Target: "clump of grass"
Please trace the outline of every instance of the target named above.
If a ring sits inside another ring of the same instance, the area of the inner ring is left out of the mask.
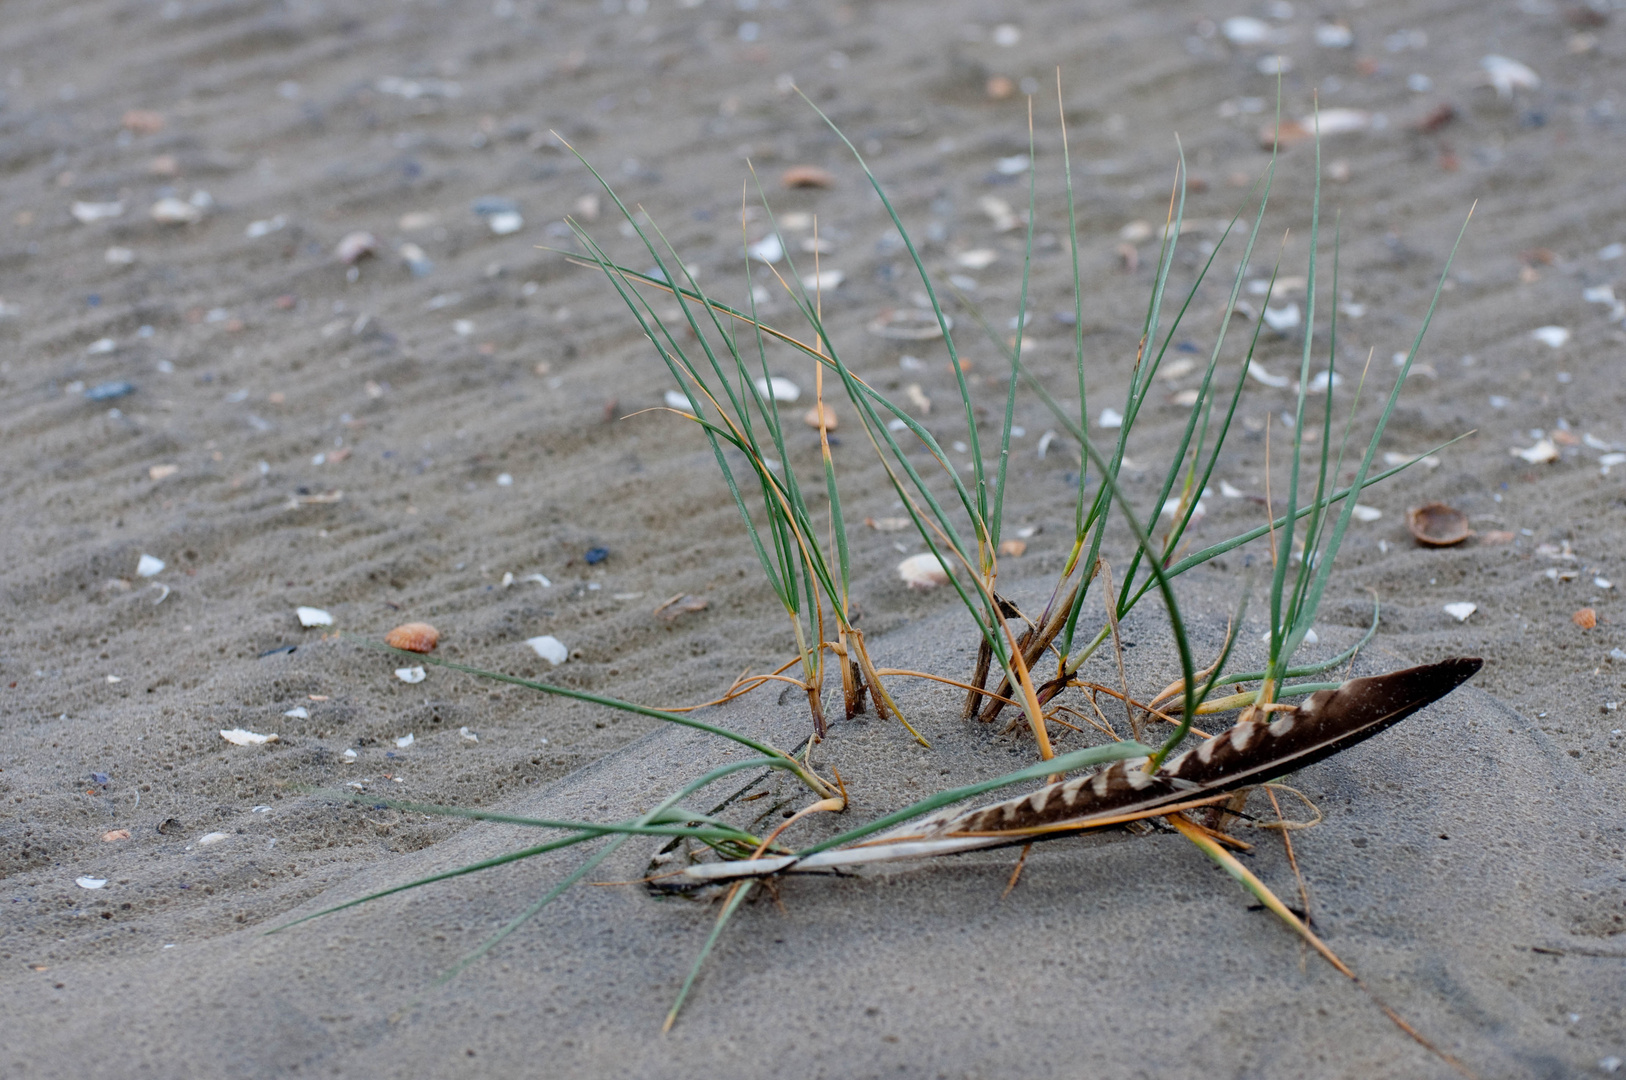
[[[1319,146],[1306,281],[1307,303],[1282,512],[1265,523],[1188,553],[1188,534],[1233,427],[1261,334],[1257,322],[1237,355],[1226,354],[1234,310],[1261,232],[1277,167],[1276,154],[1182,296],[1170,283],[1186,205],[1185,162],[1180,155],[1152,286],[1114,440],[1101,446],[1089,436],[1090,368],[1082,332],[1085,301],[1066,117],[1060,116],[1075,315],[1076,409],[1063,405],[1027,367],[1022,356],[1037,207],[1036,182],[1030,169],[1027,237],[1015,334],[1008,343],[963,296],[959,300],[1009,362],[994,467],[985,464],[975,404],[944,302],[904,222],[858,150],[831,124],[870,180],[917,273],[954,370],[972,469],[965,479],[930,430],[852,371],[825,325],[820,296],[807,288],[781,235],[788,273],[774,271],[800,322],[800,332],[773,327],[759,317],[747,256],[746,305],[730,306],[703,289],[658,228],[627,206],[594,171],[654,267],[642,272],[613,257],[574,221],[579,261],[604,273],[688,402],[682,410],[709,446],[770,588],[793,630],[799,676],[754,676],[729,689],[731,697],[780,678],[797,683],[806,694],[812,724],[808,742],[788,752],[687,715],[419,656],[413,659],[706,731],[752,750],[754,758],[709,770],[633,820],[608,823],[540,820],[443,808],[410,808],[553,830],[560,835],[542,844],[351,901],[321,915],[399,891],[577,844],[600,845],[582,865],[463,962],[471,962],[597,866],[631,836],[670,836],[726,862],[778,857],[787,865],[822,851],[846,847],[995,790],[1129,758],[1151,776],[1184,744],[1198,715],[1244,709],[1243,723],[1262,718],[1286,700],[1339,685],[1297,681],[1346,663],[1377,628],[1377,619],[1357,646],[1319,664],[1293,661],[1314,623],[1359,493],[1423,458],[1375,472],[1375,454],[1441,294],[1438,288],[1361,453],[1350,484],[1338,487],[1367,373],[1358,379],[1340,435],[1335,432],[1336,311],[1325,336],[1325,392],[1312,389],[1321,242]],[[830,729],[822,706],[827,658],[836,660],[848,717],[867,708],[900,721],[924,744],[928,741],[896,705],[852,616],[851,563],[837,471],[826,428],[820,427],[819,477],[800,475],[788,451],[784,417],[770,389],[769,347],[792,349],[814,365],[816,410],[824,412],[827,382],[839,385],[926,549],[940,561],[979,642],[979,660],[966,678],[907,671],[966,688],[964,717],[992,721],[1012,702],[1036,745],[1039,762],[972,786],[945,791],[799,851],[781,837],[807,814],[845,810],[845,786],[814,771],[806,751]],[[1080,456],[1070,551],[1041,614],[1026,620],[999,591],[1000,549],[1016,403],[1024,386],[1036,393],[1075,441]],[[1167,687],[1141,704],[1124,681],[1120,692],[1134,737],[1057,755],[1048,734],[1069,688],[1108,689],[1079,679],[1080,670],[1153,589],[1165,607],[1181,670]],[[1227,243],[1238,261],[1196,394],[1149,506],[1136,506],[1123,489],[1127,447],[1152,395],[1153,381]],[[1226,670],[1247,604],[1245,595],[1218,656],[1198,670],[1173,585],[1182,574],[1259,539],[1270,553],[1268,658],[1262,671]],[[767,836],[756,836],[685,803],[737,771],[766,769],[790,773],[816,800]],[[1134,542],[1116,582],[1103,554],[1112,520],[1127,528]],[[1160,813],[1222,865],[1214,833],[1165,806]],[[735,880],[699,959],[704,958],[757,879]],[[1151,745],[1138,741],[1156,718],[1172,729]],[[1102,589],[1100,625],[1095,627],[1088,599],[1097,582]],[[1214,698],[1216,687],[1249,683],[1258,688]],[[772,231],[779,235],[769,200],[754,184]],[[668,1019],[670,1024],[695,980],[692,971]],[[821,516],[811,508],[819,485],[829,505]],[[1331,292],[1338,291],[1335,234]],[[1306,463],[1308,441],[1320,452]]]

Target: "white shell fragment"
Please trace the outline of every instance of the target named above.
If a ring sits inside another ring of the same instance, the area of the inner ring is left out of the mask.
[[[553,635],[543,635],[529,639],[525,643],[540,657],[548,661],[551,665],[556,666],[566,661],[569,654],[568,648]]]
[[[278,740],[278,735],[274,733],[268,735],[256,733],[240,728],[233,729],[221,729],[219,733],[223,739],[235,745],[242,746],[261,745]]]
[[[804,288],[815,292],[833,289],[839,286],[844,280],[845,273],[838,269],[822,269],[816,273],[803,275],[800,280]]]
[[[358,752],[352,748],[348,748],[341,754],[341,759],[346,763],[354,763],[358,758]]]
[[[280,214],[271,218],[252,221],[245,229],[245,236],[250,239],[258,239],[276,232],[286,227],[288,218]]]
[[[753,258],[768,264],[776,263],[784,257],[784,246],[778,234],[770,234],[747,248],[748,254]]]
[[[1365,131],[1371,128],[1373,123],[1372,114],[1365,110],[1349,108],[1334,108],[1307,115],[1300,120],[1301,125],[1311,132],[1319,132],[1322,137]]]
[[[793,403],[798,400],[802,392],[799,386],[794,382],[786,378],[776,376],[769,379],[757,378],[756,383],[757,390],[764,396],[770,396],[777,402]]]
[[[979,248],[960,252],[955,256],[955,260],[958,265],[965,268],[975,270],[981,270],[986,268],[999,258],[996,250],[985,248]]]
[[[1561,347],[1569,341],[1571,333],[1567,328],[1555,325],[1547,325],[1535,329],[1530,333],[1531,338],[1556,349]]]
[[[524,218],[518,211],[504,211],[489,215],[487,220],[488,226],[493,234],[500,236],[510,235],[519,231],[524,227]]]
[[[397,748],[404,749],[412,746],[415,742],[415,736],[410,733],[394,739],[394,743]]]
[[[1520,62],[1504,56],[1492,54],[1482,58],[1481,65],[1499,98],[1510,99],[1516,89],[1534,89],[1540,86],[1541,80],[1531,68]]]
[[[526,581],[533,581],[545,587],[551,587],[553,583],[546,577],[539,573],[534,573],[523,579]]]
[[[328,626],[333,624],[333,617],[326,610],[302,606],[296,609],[296,614],[303,627]]]
[[[664,402],[666,407],[686,412],[691,408],[688,398],[683,392],[676,390],[667,390],[664,394]]]
[[[1352,30],[1346,25],[1339,23],[1319,23],[1315,29],[1314,34],[1314,39],[1317,45],[1323,48],[1340,49],[1350,47],[1355,39]]]
[[[421,666],[397,668],[394,673],[397,678],[406,683],[413,684],[422,682],[426,677],[425,669]]]
[[[459,728],[459,736],[462,740],[473,743],[478,743],[479,739],[478,735],[470,731],[466,725]]]
[[[1546,438],[1541,438],[1531,447],[1522,449],[1515,447],[1510,449],[1511,455],[1522,459],[1531,464],[1542,464],[1549,463],[1559,460],[1560,453],[1553,441]]]
[[[1247,371],[1248,376],[1263,385],[1273,388],[1285,388],[1291,381],[1286,375],[1273,375],[1256,361],[1250,359]]]
[[[1124,419],[1123,414],[1109,406],[1101,410],[1098,419],[1098,425],[1103,428],[1113,429],[1122,427]]]
[[[1382,517],[1382,511],[1376,508],[1359,504],[1355,504],[1352,510],[1352,517],[1361,522],[1368,523],[1378,520]]]
[[[204,210],[190,202],[171,196],[159,200],[151,207],[149,212],[152,219],[161,224],[179,225],[192,224],[202,220]]]
[[[82,224],[90,224],[102,220],[117,218],[124,213],[125,207],[123,201],[107,202],[95,202],[75,201],[70,208],[71,215]]]
[[[1249,16],[1235,16],[1225,19],[1221,24],[1221,32],[1230,43],[1243,46],[1260,44],[1273,40],[1274,32],[1269,25],[1260,19]]]
[[[1283,334],[1299,326],[1301,321],[1301,315],[1299,307],[1296,303],[1290,303],[1284,307],[1276,308],[1266,306],[1262,313],[1262,319],[1270,328],[1278,333]]]
[[[935,554],[927,552],[911,556],[900,562],[897,569],[901,579],[911,588],[930,589],[949,583],[949,574]]]
[[[164,561],[148,554],[142,554],[138,561],[137,574],[143,577],[152,577],[163,571],[166,565]]]
[[[284,712],[283,716],[300,719],[309,719],[309,712],[304,706],[297,706]]]
[[[80,887],[89,890],[94,890],[103,888],[107,883],[107,879],[93,877],[88,875],[77,877],[74,881]]]
[[[1444,611],[1460,622],[1466,621],[1477,609],[1477,605],[1470,602],[1456,602],[1444,605]]]
[[[200,847],[213,845],[232,838],[229,833],[215,831],[204,835],[196,841],[196,846]]]

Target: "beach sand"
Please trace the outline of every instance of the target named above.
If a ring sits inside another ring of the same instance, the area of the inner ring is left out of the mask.
[[[571,140],[725,300],[744,297],[739,198],[754,163],[778,212],[814,213],[843,281],[822,297],[832,342],[883,392],[932,400],[922,419],[946,446],[966,435],[943,342],[895,342],[865,331],[881,311],[914,305],[919,284],[853,158],[787,84],[797,83],[863,148],[936,275],[950,275],[1003,329],[1019,304],[1023,230],[1000,231],[986,197],[1026,208],[1026,172],[1000,169],[1029,146],[1023,80],[1036,91],[1037,219],[1026,362],[1069,405],[1074,328],[1054,79],[1061,67],[1078,196],[1092,418],[1124,399],[1181,142],[1194,183],[1174,281],[1184,289],[1269,159],[1258,143],[1277,89],[1260,58],[1286,55],[1283,110],[1365,109],[1369,128],[1323,142],[1323,251],[1338,215],[1339,370],[1387,389],[1471,206],[1478,206],[1382,449],[1410,455],[1474,434],[1361,497],[1383,516],[1352,527],[1321,614],[1322,651],[1354,639],[1379,598],[1383,624],[1361,672],[1472,654],[1486,663],[1468,689],[1299,779],[1327,820],[1295,836],[1321,934],[1400,1013],[1483,1076],[1585,1075],[1625,1056],[1620,724],[1623,503],[1621,325],[1595,291],[1620,275],[1619,21],[1454,3],[1381,3],[1280,17],[1212,4],[724,6],[515,4],[19,3],[0,27],[6,81],[0,117],[0,484],[8,617],[0,630],[0,973],[7,1075],[483,1075],[497,1071],[670,1075],[1446,1075],[1367,1001],[1177,836],[1109,837],[1044,845],[1004,901],[1010,851],[845,880],[793,880],[735,920],[671,1036],[658,1030],[715,910],[628,886],[577,890],[447,987],[434,978],[573,864],[539,860],[263,936],[298,913],[502,850],[519,832],[310,796],[354,782],[381,796],[581,818],[629,813],[700,771],[702,744],[646,720],[435,669],[412,685],[391,674],[400,662],[335,637],[431,621],[444,658],[658,705],[697,703],[792,656],[795,647],[703,440],[661,407],[670,378],[603,277],[559,255],[596,184],[550,132]],[[951,593],[907,590],[893,569],[919,538],[859,525],[901,513],[848,408],[837,449],[862,624],[882,662],[965,677],[975,640]],[[1033,760],[1031,741],[963,727],[952,693],[900,683],[937,750],[917,751],[873,716],[838,726],[824,749],[855,789],[849,819]],[[1018,401],[1007,527],[1036,529],[1004,580],[1040,605],[1070,547],[1077,455],[1032,394]],[[1278,485],[1291,390],[1251,382],[1217,476],[1242,496],[1211,495],[1195,539],[1206,544],[1264,521],[1266,419]],[[1249,279],[1303,273],[1315,170],[1313,144],[1285,150]],[[1184,581],[1200,643],[1210,650],[1266,551],[1257,544]],[[1190,376],[1161,385],[1130,446],[1129,496],[1152,500]],[[808,723],[794,692],[763,691],[717,715],[793,746]],[[1229,241],[1169,355],[1206,357],[1234,270]],[[1008,369],[956,306],[968,378],[994,432]],[[1421,549],[1405,531],[1405,510],[1435,500],[1463,509],[1477,534],[1457,548]],[[1149,608],[1131,673],[1146,688],[1173,672]],[[1543,80],[1502,99],[1485,81],[1484,55],[1516,57]],[[649,265],[602,198],[590,231],[631,266]],[[1254,837],[1256,867],[1285,897],[1296,889],[1275,837]],[[1303,339],[1264,332],[1257,358],[1268,374],[1291,373]],[[1235,46],[1217,24],[1251,12],[1281,41]],[[830,189],[780,191],[780,173],[799,164],[830,170]],[[787,453],[805,476],[818,467],[817,433],[799,426]],[[334,252],[355,231],[373,233],[378,251],[349,268]],[[599,881],[639,876],[650,845],[632,844]],[[1321,13],[1353,28],[1350,49],[1313,43]],[[198,213],[193,224],[159,224],[149,210],[171,196]],[[555,669],[523,643],[546,633],[571,650]],[[785,351],[774,369],[812,394],[812,368]],[[708,605],[669,621],[653,609],[686,593]],[[1544,438],[1559,460],[1535,465],[1510,454]],[[512,203],[524,226],[497,236],[489,212]],[[279,736],[263,747],[226,744],[231,728]],[[297,606],[330,611],[333,627],[301,627]],[[71,211],[117,203],[119,214],[82,224]]]

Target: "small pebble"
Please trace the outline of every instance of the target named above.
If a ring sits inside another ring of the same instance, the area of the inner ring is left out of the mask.
[[[1005,556],[1018,557],[1024,555],[1028,545],[1025,540],[1017,539],[1007,539],[1000,542],[998,553]]]
[[[584,554],[584,561],[591,565],[595,565],[604,561],[610,556],[610,549],[600,546],[596,546],[587,550]]]
[[[812,428],[827,431],[835,430],[839,425],[839,417],[831,406],[816,404],[804,413],[802,417],[804,424]]]
[[[816,166],[804,165],[790,167],[783,172],[780,179],[782,186],[788,189],[826,189],[835,185],[835,176],[827,170]]]

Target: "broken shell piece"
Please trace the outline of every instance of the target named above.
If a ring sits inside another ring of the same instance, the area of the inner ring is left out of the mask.
[[[474,743],[478,743],[479,739],[478,735],[470,731],[466,725],[459,728],[459,735],[461,740]]]
[[[1589,630],[1595,628],[1597,624],[1597,616],[1594,608],[1584,607],[1573,613],[1571,619],[1574,624],[1582,629]]]
[[[354,748],[349,748],[344,751],[341,756],[342,760],[346,763],[354,763],[358,758],[358,753]]]
[[[386,635],[385,643],[394,648],[420,653],[427,653],[434,650],[438,642],[438,632],[432,625],[421,622],[412,622],[396,627]]]
[[[838,269],[825,269],[812,274],[802,275],[800,281],[804,288],[816,292],[837,288],[844,280],[845,276],[844,272]]]
[[[1511,455],[1522,459],[1531,464],[1542,464],[1557,461],[1561,454],[1551,439],[1542,438],[1529,448],[1510,448]]]
[[[1565,327],[1554,325],[1546,325],[1533,330],[1530,335],[1532,339],[1539,341],[1555,349],[1559,348],[1566,344],[1570,338],[1571,332]]]
[[[777,263],[784,255],[784,249],[783,242],[777,234],[770,234],[762,239],[748,246],[747,251],[751,257],[769,264]]]
[[[1477,605],[1470,602],[1457,602],[1444,605],[1443,610],[1460,622],[1466,621],[1477,609]]]
[[[149,479],[153,481],[160,481],[178,473],[181,468],[176,464],[171,463],[150,466],[148,470]]]
[[[377,254],[380,246],[378,239],[372,233],[364,231],[355,231],[342,238],[335,250],[336,257],[345,265],[353,265],[364,257]]]
[[[964,268],[975,270],[985,269],[998,258],[998,253],[994,249],[980,248],[960,252],[955,256],[955,260],[958,265]]]
[[[1480,63],[1499,98],[1510,99],[1515,89],[1534,89],[1540,86],[1541,80],[1529,66],[1505,56],[1491,54],[1482,58]]]
[[[425,669],[419,666],[395,669],[394,673],[397,678],[408,684],[416,684],[424,681],[426,674]]]
[[[411,732],[393,740],[396,747],[402,749],[412,746],[415,742],[415,737]]]
[[[278,735],[274,733],[267,735],[255,733],[241,728],[223,729],[219,731],[221,737],[232,744],[242,746],[261,745],[278,740]]]
[[[1098,419],[1098,425],[1103,428],[1113,429],[1122,427],[1124,420],[1123,414],[1117,410],[1110,407],[1106,407],[1101,410]]]
[[[1263,385],[1273,388],[1283,388],[1289,385],[1291,380],[1285,375],[1273,375],[1259,363],[1250,359],[1247,370],[1247,375]]]
[[[820,167],[807,165],[789,167],[781,175],[781,184],[788,189],[809,188],[822,189],[832,187],[835,182],[834,174]]]
[[[1263,321],[1274,331],[1282,335],[1301,324],[1301,316],[1299,306],[1295,303],[1290,303],[1284,307],[1280,308],[1264,307],[1262,314]]]
[[[708,604],[707,598],[686,594],[677,594],[654,609],[653,613],[660,615],[665,619],[669,621],[675,620],[685,614],[697,612],[705,609]]]
[[[161,224],[177,225],[192,224],[201,220],[203,216],[203,209],[187,201],[171,196],[158,200],[150,209],[149,213],[153,220]]]
[[[139,559],[137,570],[138,575],[144,577],[151,577],[163,571],[166,565],[164,561],[148,554],[142,554]]]
[[[802,418],[804,423],[808,426],[820,430],[835,430],[839,425],[839,417],[831,406],[827,405],[817,404],[805,412]]]
[[[94,890],[103,888],[107,883],[107,879],[98,878],[86,875],[75,878],[75,883],[80,887],[89,890]]]
[[[284,712],[283,716],[300,719],[309,719],[309,713],[305,707],[297,706]]]
[[[893,532],[908,529],[912,523],[911,519],[906,517],[890,517],[876,518],[870,517],[865,519],[865,525],[879,532]]]
[[[518,211],[502,211],[488,216],[487,220],[488,226],[492,233],[499,236],[509,235],[520,231],[524,226],[524,218]]]
[[[1376,508],[1359,504],[1356,504],[1351,511],[1352,517],[1361,522],[1368,523],[1378,520],[1382,517],[1382,511]]]
[[[100,839],[104,842],[117,842],[129,839],[132,834],[126,829],[115,829],[102,834]]]
[[[892,309],[883,312],[867,324],[867,330],[874,335],[891,340],[928,340],[942,336],[944,327],[953,330],[952,318],[946,315],[940,323],[935,313],[928,309]]]
[[[1025,554],[1027,547],[1026,541],[1019,539],[1008,539],[1002,541],[998,548],[998,553],[1003,556],[1020,557]]]
[[[82,224],[91,224],[101,220],[117,218],[124,213],[125,207],[122,201],[96,203],[96,202],[75,201],[70,208],[71,215]]]
[[[566,661],[570,652],[565,645],[551,634],[530,638],[525,643],[540,657],[548,661],[551,665],[556,666]]]
[[[771,396],[775,402],[793,403],[799,399],[802,391],[796,383],[786,378],[776,376],[769,379],[760,378],[756,380],[756,386],[759,393],[766,397]]]
[[[296,614],[303,627],[328,626],[333,624],[333,617],[326,610],[302,606],[296,609]]]
[[[930,589],[946,584],[949,580],[949,574],[936,555],[928,552],[911,556],[901,561],[897,568],[900,578],[911,588]]]
[[[230,839],[230,834],[223,832],[216,831],[204,835],[196,841],[196,846],[210,846],[226,840]]]
[[[1408,529],[1419,544],[1434,547],[1450,546],[1460,543],[1470,535],[1469,521],[1466,514],[1445,504],[1436,502],[1408,510],[1407,518]]]

